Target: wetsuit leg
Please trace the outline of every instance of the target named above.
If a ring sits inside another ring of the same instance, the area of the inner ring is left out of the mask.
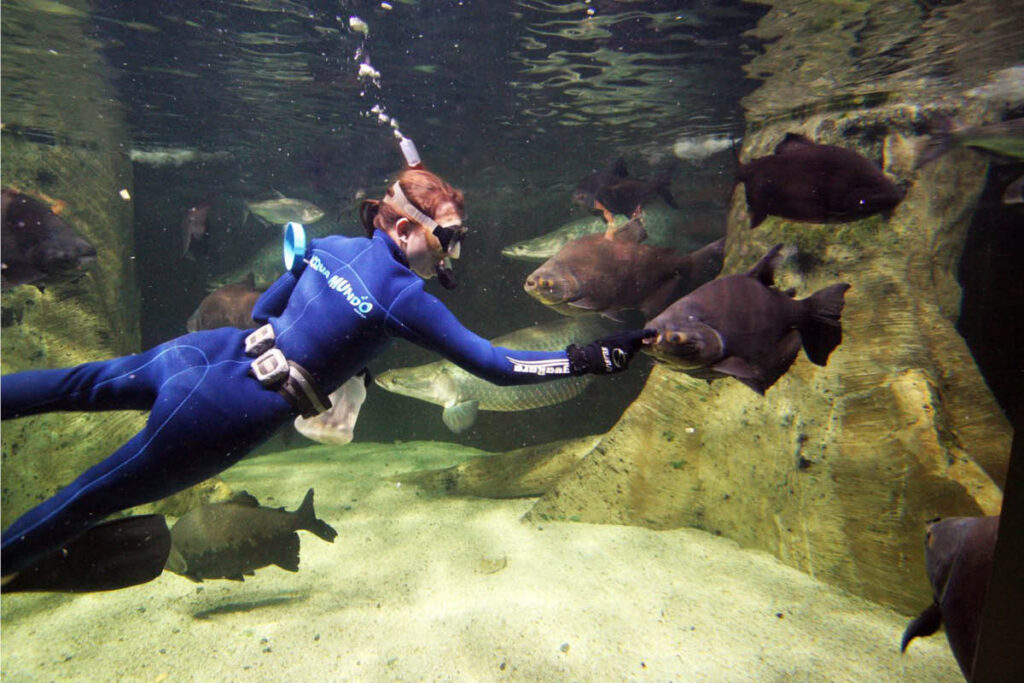
[[[5,574],[25,568],[43,554],[71,540],[111,513],[172,495],[227,468],[268,437],[286,421],[295,417],[290,405],[275,392],[265,389],[249,375],[247,361],[222,360],[211,365],[186,367],[163,381],[145,428],[104,461],[91,468],[51,498],[24,514],[3,533],[0,560]]]
[[[160,380],[172,363],[193,360],[181,358],[182,350],[172,345],[161,345],[142,353],[103,361],[91,362],[68,368],[27,371],[5,375],[0,380],[0,419],[8,419],[53,411],[92,411],[130,409],[146,410],[152,406]]]

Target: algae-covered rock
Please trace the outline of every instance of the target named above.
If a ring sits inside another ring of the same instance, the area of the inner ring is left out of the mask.
[[[790,2],[776,2],[759,31],[779,38],[753,63],[767,82],[747,100],[749,128],[744,139],[744,159],[767,155],[788,131],[802,133],[818,142],[852,148],[882,164],[909,192],[892,215],[837,225],[801,224],[772,217],[751,231],[742,186],[733,193],[724,275],[746,270],[779,241],[797,247],[775,278],[781,288],[794,287],[801,298],[837,281],[851,283],[842,317],[843,341],[823,369],[810,363],[803,352],[787,374],[762,397],[730,378],[709,384],[661,366],[654,369],[641,395],[592,452],[536,504],[528,517],[647,525],[658,529],[692,525],[772,553],[788,564],[868,598],[912,613],[930,596],[920,541],[925,521],[938,516],[995,514],[999,510],[1012,432],[955,326],[961,308],[957,266],[989,160],[974,152],[959,149],[914,173],[908,160],[935,104],[925,82],[909,86],[911,74],[900,73],[905,92],[886,91],[886,76],[863,84],[881,97],[840,98],[824,96],[826,78],[856,82],[868,67],[842,48],[852,15],[885,14],[884,20],[926,36],[906,49],[922,54],[954,33],[901,5],[874,10],[871,3],[837,5],[834,21],[824,12],[815,14],[814,40],[800,42],[808,10]],[[974,124],[998,115],[983,101],[955,100],[958,117]],[[784,24],[790,32],[772,32]]]

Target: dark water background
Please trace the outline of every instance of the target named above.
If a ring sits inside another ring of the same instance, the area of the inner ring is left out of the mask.
[[[634,175],[649,176],[676,164],[673,187],[691,206],[693,220],[723,226],[733,167],[728,151],[698,165],[673,159],[673,142],[702,135],[743,136],[743,101],[764,118],[792,115],[801,106],[842,106],[849,96],[885,99],[887,91],[928,87],[939,97],[963,90],[957,78],[1021,48],[997,36],[982,54],[960,54],[938,61],[905,26],[929,26],[955,15],[954,26],[970,25],[970,3],[920,2],[911,11],[880,8],[848,31],[851,44],[813,46],[814,26],[806,27],[811,51],[846,50],[862,65],[851,82],[831,83],[814,93],[756,92],[759,77],[784,66],[759,61],[764,43],[774,39],[770,27],[756,28],[769,7],[735,0],[543,2],[394,0],[389,11],[380,2],[269,0],[171,2],[98,0],[94,3],[24,0],[4,4],[5,63],[4,133],[43,136],[60,129],[63,143],[89,146],[88,134],[62,118],[59,93],[34,91],[31,70],[19,70],[14,55],[60,50],[62,22],[87,22],[94,50],[118,96],[93,102],[93,111],[122,113],[130,125],[126,150],[194,150],[228,159],[175,166],[134,165],[135,234],[145,348],[179,334],[213,279],[245,264],[261,246],[278,238],[275,229],[242,220],[244,201],[278,192],[316,202],[328,217],[310,227],[312,234],[361,234],[351,206],[358,190],[378,198],[402,161],[389,128],[367,112],[379,103],[417,143],[426,164],[466,192],[471,235],[458,268],[462,284],[454,293],[429,285],[468,327],[489,338],[557,316],[523,294],[520,283],[533,266],[500,257],[501,246],[550,231],[581,214],[569,197],[580,177],[622,155]],[[457,440],[494,450],[606,430],[641,389],[650,360],[641,357],[629,375],[600,380],[579,398],[556,407],[518,413],[482,413],[476,425]],[[1020,278],[978,282],[978,274],[999,272],[1021,249],[1020,239],[990,226],[1007,217],[997,209],[996,218],[979,223],[999,238],[971,238],[965,256],[965,302],[999,302],[1012,339],[1020,340]],[[372,388],[356,433],[358,440],[453,439],[440,422],[441,408]],[[967,308],[961,326],[980,359],[994,358],[989,380],[1004,406],[1013,391],[1003,343],[992,343],[991,316],[984,308]],[[205,197],[213,198],[209,241],[193,258],[181,259],[179,225],[187,207]],[[434,356],[400,340],[372,369],[427,363]],[[360,46],[381,74],[379,87],[357,77]],[[369,24],[368,38],[348,28],[353,14]],[[18,129],[20,120],[32,121],[33,129]]]

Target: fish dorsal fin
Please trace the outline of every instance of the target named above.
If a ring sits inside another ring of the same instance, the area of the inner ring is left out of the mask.
[[[638,217],[632,219],[622,226],[614,230],[610,238],[615,241],[633,242],[638,244],[644,241],[648,236],[643,224],[642,218]]]
[[[815,144],[812,140],[802,134],[796,133],[788,132],[780,143],[775,147],[774,154],[779,155],[787,153],[810,146]]]
[[[614,175],[625,178],[628,177],[628,171],[626,162],[623,157],[617,157],[609,168],[609,172]]]
[[[777,244],[770,249],[746,274],[758,280],[767,287],[774,287],[774,272],[781,258],[780,254],[783,244]]]
[[[259,507],[259,502],[254,496],[246,491],[240,491],[242,492],[235,493],[228,502],[233,504],[251,507]]]
[[[275,198],[279,199],[283,199],[287,197],[285,195],[274,188],[271,188],[271,191],[275,197]]]

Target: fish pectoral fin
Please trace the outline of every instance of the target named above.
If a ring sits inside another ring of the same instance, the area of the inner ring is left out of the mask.
[[[935,633],[941,625],[942,621],[942,616],[940,606],[934,602],[928,607],[921,614],[910,622],[904,632],[901,641],[901,652],[904,652],[911,641],[916,637],[924,637],[929,636]]]
[[[743,358],[736,356],[730,356],[711,366],[713,370],[719,373],[733,377],[762,395],[767,387],[763,386],[763,372]]]
[[[621,311],[601,312],[601,316],[610,320],[614,321],[618,323],[625,323],[626,321],[623,316]]]
[[[570,306],[586,310],[597,310],[600,305],[590,299],[584,297],[567,302],[566,303]]]
[[[445,425],[452,431],[456,433],[461,433],[470,427],[475,423],[479,409],[479,403],[476,399],[454,403],[445,407],[442,418]]]

